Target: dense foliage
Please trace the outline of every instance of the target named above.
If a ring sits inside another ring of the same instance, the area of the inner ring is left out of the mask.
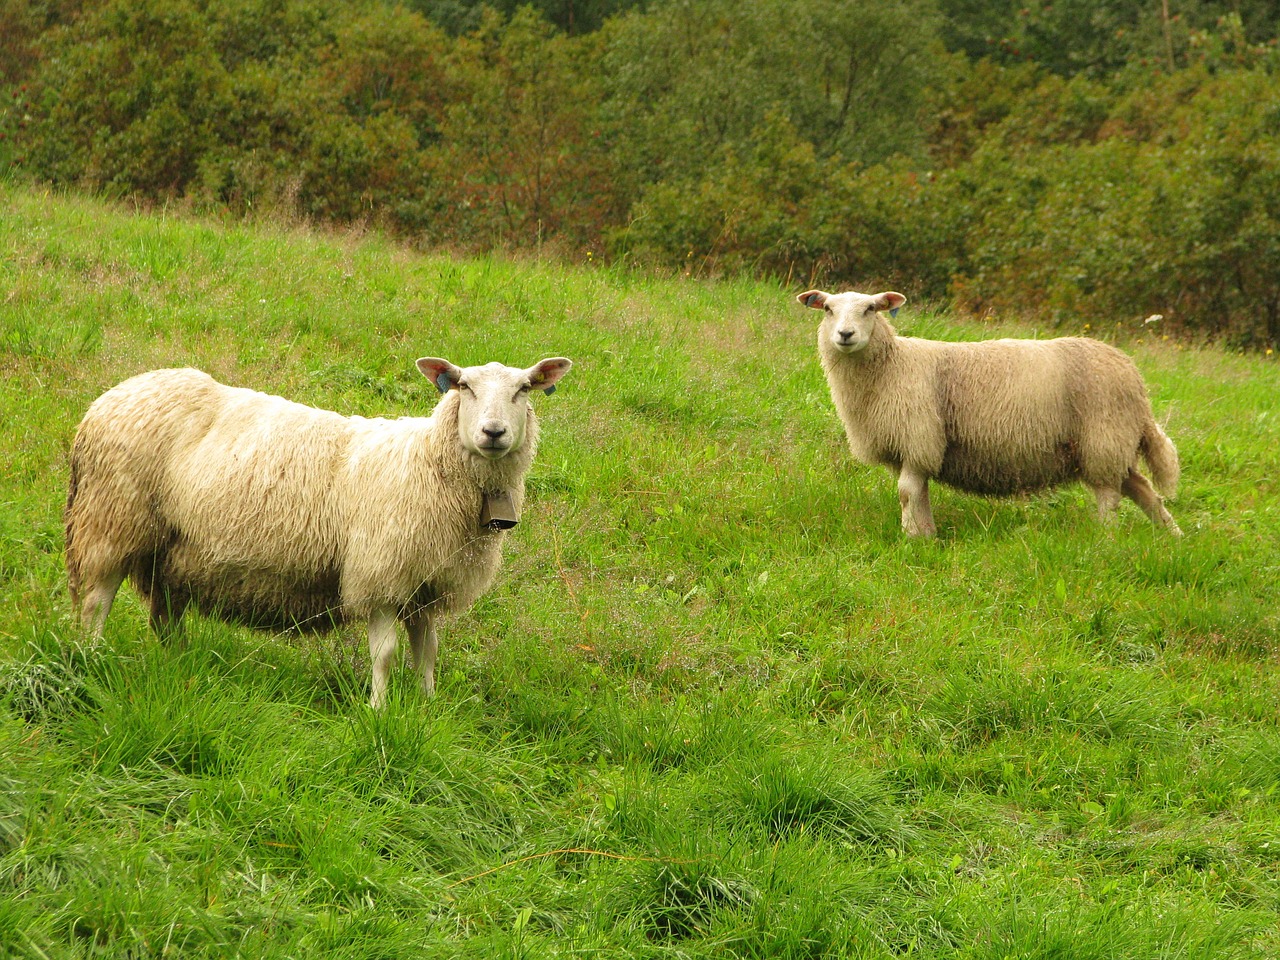
[[[808,282],[887,283],[916,296],[947,297],[970,309],[1133,324],[1160,313],[1165,328],[1257,346],[1280,344],[1280,69],[1272,4],[1259,0],[1132,3],[1091,0],[1025,6],[996,0],[767,0],[745,5],[728,0],[544,0],[537,4],[364,0],[0,0],[0,166],[55,184],[233,212],[297,215],[325,223],[373,223],[426,245],[551,249],[580,258],[624,258],[690,273],[756,272]]]

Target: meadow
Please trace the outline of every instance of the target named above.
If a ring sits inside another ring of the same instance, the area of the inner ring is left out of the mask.
[[[1280,488],[1280,369],[1274,357],[1164,340],[1153,327],[1094,316],[1055,329],[962,321],[941,308],[909,302],[896,321],[901,333],[954,339],[1092,332],[1132,353],[1183,461],[1183,484],[1169,507],[1186,536],[1161,535],[1130,502],[1105,530],[1084,488],[994,501],[934,488],[937,541],[905,542],[890,475],[851,461],[815,355],[816,320],[781,283],[657,277],[613,267],[420,253],[373,235],[186,218],[0,184],[0,957],[802,957],[1093,960],[1280,956]],[[425,700],[399,669],[385,710],[367,708],[368,659],[359,627],[323,637],[270,636],[190,616],[183,641],[162,645],[127,586],[98,642],[76,631],[66,593],[61,530],[70,440],[87,405],[109,386],[150,367],[196,365],[224,380],[354,415],[423,414],[437,395],[412,365],[422,355],[523,365],[560,354],[576,362],[554,397],[536,398],[544,437],[498,584],[469,613],[442,624],[437,696]]]

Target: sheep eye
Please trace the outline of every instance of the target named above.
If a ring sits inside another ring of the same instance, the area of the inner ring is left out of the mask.
[[[832,308],[828,305],[824,305],[824,311],[828,314],[832,314],[833,312]]]
[[[469,384],[460,381],[457,385],[459,390],[464,390],[471,393],[471,388]]]

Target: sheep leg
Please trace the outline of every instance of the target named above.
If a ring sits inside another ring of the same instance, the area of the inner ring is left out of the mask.
[[[173,593],[161,586],[153,589],[150,599],[150,608],[149,619],[152,630],[163,640],[167,641],[175,634],[188,603],[187,598]]]
[[[110,612],[116,595],[124,579],[124,573],[114,573],[93,580],[84,594],[83,602],[80,608],[80,623],[92,636],[99,637],[103,634],[105,622]]]
[[[1110,525],[1115,521],[1119,504],[1122,496],[1120,489],[1113,486],[1093,486],[1093,491],[1096,497],[1099,522],[1105,525]]]
[[[390,668],[397,647],[395,610],[390,607],[378,607],[370,615],[368,621],[368,636],[372,669],[370,706],[378,709],[384,702]]]
[[[1181,531],[1164,505],[1163,499],[1154,489],[1146,478],[1135,469],[1131,469],[1121,488],[1122,492],[1144,510],[1153,522],[1166,528],[1174,535],[1181,535]]]
[[[438,641],[433,617],[424,609],[409,617],[405,621],[414,668],[422,691],[429,696],[433,694],[435,689],[435,680],[434,671],[437,657]]]
[[[898,492],[902,510],[901,519],[902,527],[908,536],[930,538],[936,536],[936,529],[932,516],[928,487],[928,476],[919,470],[903,465],[898,475]]]

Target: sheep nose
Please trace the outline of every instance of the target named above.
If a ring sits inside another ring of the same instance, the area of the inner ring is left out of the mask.
[[[849,331],[839,330],[837,334],[841,342],[847,343],[852,340],[854,335],[853,331]]]
[[[502,423],[494,421],[489,421],[482,425],[481,429],[484,434],[491,439],[495,440],[499,439],[505,435],[507,431],[507,427]]]

